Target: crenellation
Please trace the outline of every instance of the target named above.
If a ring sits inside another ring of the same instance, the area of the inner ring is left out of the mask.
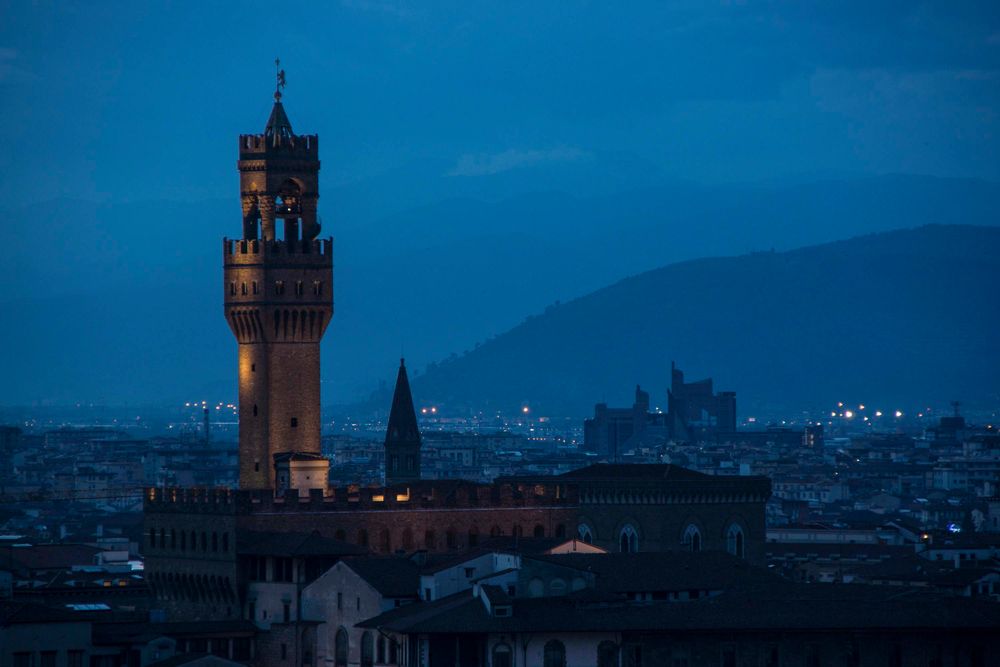
[[[333,237],[306,240],[296,240],[292,241],[255,239],[223,239],[223,252],[227,264],[258,264],[262,258],[281,257],[287,261],[304,263],[315,262],[315,258],[321,258],[323,266],[332,265],[333,247]]]
[[[253,156],[275,154],[288,155],[308,157],[314,157],[318,155],[319,145],[319,135],[296,135],[286,138],[276,135],[270,138],[263,134],[245,134],[239,136],[238,145],[239,153],[242,159],[244,155]]]

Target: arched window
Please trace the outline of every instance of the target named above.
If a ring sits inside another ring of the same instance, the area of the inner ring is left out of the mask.
[[[502,535],[502,531],[499,526],[493,526],[490,531],[490,536],[493,537],[497,537]]]
[[[621,553],[634,553],[638,551],[639,547],[638,533],[634,527],[630,524],[626,524],[621,530],[619,537],[619,545]]]
[[[343,529],[339,529],[335,531],[334,538],[339,541],[346,541],[346,534]]]
[[[512,658],[513,653],[509,644],[503,643],[498,643],[493,647],[491,667],[512,667],[513,663]]]
[[[566,654],[564,644],[558,640],[551,640],[544,645],[544,658],[543,663],[544,667],[566,667]]]
[[[388,529],[384,529],[381,531],[380,542],[380,546],[381,550],[385,553],[391,552],[391,540],[390,533]]]
[[[436,538],[435,531],[431,530],[426,530],[425,535],[424,544],[426,549],[430,549],[432,550],[436,548]]]
[[[585,523],[578,524],[578,533],[579,539],[583,542],[588,544],[592,544],[594,540],[593,536],[593,532],[589,525]]]
[[[566,536],[566,528],[565,524],[557,524],[555,531],[555,537],[557,538],[564,539]]]
[[[544,596],[545,586],[543,580],[537,577],[533,577],[529,582],[528,587],[528,596],[534,598]]]
[[[536,538],[545,538],[545,529],[543,525],[539,524],[534,527],[533,532],[533,536]]]
[[[374,663],[374,642],[372,634],[370,631],[365,631],[362,636],[361,643],[361,667],[371,667]]]
[[[729,553],[741,558],[744,558],[744,534],[742,528],[737,524],[732,524],[727,531],[726,540],[727,550]]]
[[[454,528],[449,528],[446,532],[446,544],[448,549],[454,549],[458,547],[457,540],[457,536],[456,532]]]
[[[367,547],[369,542],[368,538],[368,534],[367,530],[362,528],[358,530],[357,537],[357,545]]]
[[[700,531],[696,525],[690,523],[686,528],[682,538],[682,545],[693,552],[699,552],[701,549],[701,536]]]
[[[408,527],[404,529],[402,536],[402,548],[407,551],[411,551],[414,547],[412,530]]]
[[[349,644],[348,633],[344,627],[340,627],[337,631],[335,637],[335,667],[347,667],[349,650]]]
[[[559,578],[555,578],[549,582],[549,588],[551,596],[561,596],[565,595],[567,586],[565,580]]]
[[[229,552],[229,533],[225,531],[222,535],[222,552]]]
[[[523,531],[522,527],[518,524],[513,526],[512,535],[515,537],[522,537],[523,535]]]
[[[479,535],[477,527],[474,526],[469,529],[468,534],[468,547],[474,547],[478,546],[479,542]]]
[[[598,667],[618,667],[618,647],[613,641],[605,640],[598,645],[597,654],[597,663]]]
[[[376,643],[376,663],[380,664],[384,664],[386,661],[386,641],[385,637],[380,635]]]

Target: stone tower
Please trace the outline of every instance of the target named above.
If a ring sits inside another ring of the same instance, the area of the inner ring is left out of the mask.
[[[385,442],[385,482],[387,486],[418,481],[420,477],[420,457],[421,439],[404,360],[401,359],[387,427]]]
[[[283,107],[280,88],[275,92],[273,109],[263,133],[239,136],[239,166],[242,208],[242,238],[224,240],[224,303],[226,319],[238,342],[239,414],[239,488],[275,489],[275,456],[293,453],[320,455],[320,341],[333,314],[332,238],[319,239],[320,226],[317,215],[319,157],[317,135],[295,135]],[[279,76],[279,86],[284,84],[283,71]],[[278,219],[283,223],[279,234]]]

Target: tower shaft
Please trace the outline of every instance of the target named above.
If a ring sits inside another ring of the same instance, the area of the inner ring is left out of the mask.
[[[295,453],[320,454],[320,342],[333,313],[332,238],[318,239],[318,136],[294,134],[280,101],[276,101],[264,133],[239,137],[239,161],[243,222],[243,237],[223,240],[225,317],[238,342],[240,488],[275,489],[274,456]]]

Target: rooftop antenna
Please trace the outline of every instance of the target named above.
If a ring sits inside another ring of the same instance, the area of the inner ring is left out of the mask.
[[[276,88],[274,94],[275,102],[280,102],[282,95],[281,91],[286,85],[285,71],[280,68],[280,58],[275,58],[276,74]]]

